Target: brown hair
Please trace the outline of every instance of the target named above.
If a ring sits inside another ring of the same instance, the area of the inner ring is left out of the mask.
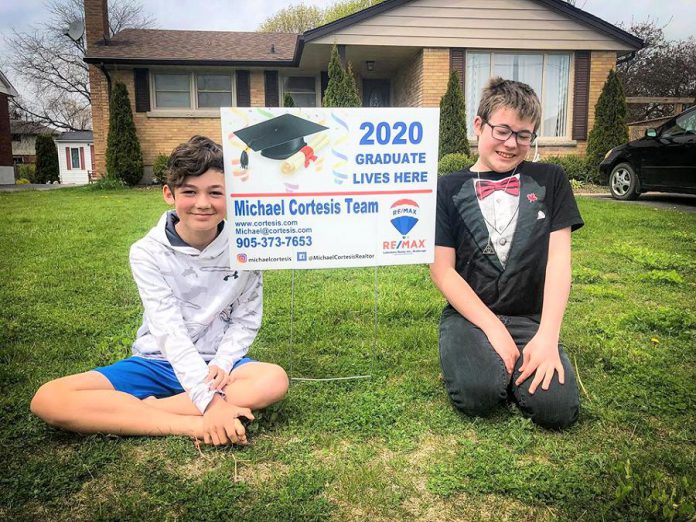
[[[179,145],[172,151],[167,164],[167,184],[173,194],[175,187],[182,186],[186,177],[193,176],[199,176],[212,169],[224,172],[223,150],[221,146],[207,137],[195,135],[186,142]]]
[[[483,120],[488,121],[493,112],[501,108],[509,108],[515,110],[519,118],[532,121],[534,125],[534,131],[537,131],[541,123],[541,107],[539,99],[533,89],[527,84],[511,80],[504,80],[498,76],[489,80],[483,90],[477,113]]]

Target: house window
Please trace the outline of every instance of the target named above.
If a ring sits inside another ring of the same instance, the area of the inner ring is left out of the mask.
[[[215,108],[232,106],[232,78],[230,75],[210,74],[197,74],[197,103],[199,108]]]
[[[306,77],[292,76],[290,77],[286,77],[283,81],[283,93],[288,94],[292,97],[293,101],[297,107],[317,107],[316,84],[316,79],[313,77]]]
[[[153,73],[153,80],[154,106],[158,109],[206,109],[233,106],[233,75],[229,74],[201,73]]]
[[[190,74],[168,74],[158,73],[154,75],[155,105],[158,108],[191,108],[190,81]]]
[[[490,77],[496,76],[529,84],[540,98],[542,106],[542,120],[538,135],[542,137],[557,138],[567,137],[570,55],[557,53],[511,53],[471,52],[467,54],[465,79],[466,87],[467,124],[470,135],[473,135],[473,122],[479,103],[481,92]]]
[[[73,169],[81,169],[80,156],[79,149],[77,148],[70,148],[71,164],[70,168]]]

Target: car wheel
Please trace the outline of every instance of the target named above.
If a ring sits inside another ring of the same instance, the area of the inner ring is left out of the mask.
[[[639,196],[640,190],[640,183],[638,178],[634,171],[633,167],[628,163],[620,163],[615,166],[611,172],[609,179],[609,186],[610,192],[613,198],[621,200],[634,200]]]

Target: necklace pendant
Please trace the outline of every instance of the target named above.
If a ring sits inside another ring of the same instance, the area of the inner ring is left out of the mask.
[[[489,235],[488,241],[486,245],[483,250],[483,254],[486,255],[496,255],[491,239]]]

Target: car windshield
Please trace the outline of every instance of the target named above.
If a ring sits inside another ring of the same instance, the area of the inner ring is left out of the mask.
[[[682,114],[676,118],[675,122],[664,129],[662,133],[662,137],[673,137],[696,133],[696,110],[692,110]]]

